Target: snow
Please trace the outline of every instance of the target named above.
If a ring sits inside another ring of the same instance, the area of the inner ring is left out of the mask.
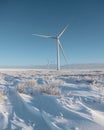
[[[45,70],[47,71],[37,70],[15,70],[9,69],[11,70],[2,70],[0,73],[0,130],[104,130],[104,70],[97,71],[93,70],[93,71],[84,70],[70,71],[63,70],[63,71],[52,71]]]

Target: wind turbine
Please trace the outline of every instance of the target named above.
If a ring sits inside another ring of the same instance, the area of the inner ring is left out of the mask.
[[[65,55],[64,50],[60,42],[60,40],[59,40],[62,35],[65,31],[67,29],[68,25],[66,26],[65,27],[58,35],[54,36],[42,35],[36,34],[32,34],[32,35],[45,38],[55,39],[56,40],[57,48],[57,70],[60,70],[60,48],[61,50],[63,55],[66,62],[66,64],[67,62],[68,64],[67,59]]]

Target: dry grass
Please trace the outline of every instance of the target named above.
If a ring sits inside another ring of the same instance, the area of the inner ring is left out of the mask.
[[[17,90],[19,93],[34,94],[41,94],[45,93],[51,95],[60,95],[61,94],[61,90],[57,87],[53,87],[53,84],[51,88],[50,84],[49,87],[47,84],[43,85],[36,84],[38,83],[34,80],[30,80],[32,81],[26,81],[22,83],[19,84],[17,88]]]
[[[60,95],[61,94],[61,90],[58,88],[46,87],[41,87],[42,94],[43,93],[45,93],[51,95]]]

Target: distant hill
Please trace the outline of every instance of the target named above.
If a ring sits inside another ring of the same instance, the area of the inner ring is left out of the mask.
[[[61,67],[64,69],[104,69],[104,63],[93,63],[91,64],[77,64],[65,65]]]
[[[85,70],[93,69],[91,70],[96,69],[104,69],[104,63],[93,63],[91,64],[75,64],[65,65],[61,66],[61,69],[66,69],[70,70],[70,69],[72,70],[75,69],[73,70],[77,69],[75,70],[79,69],[77,70],[82,69],[87,69]],[[49,65],[37,65],[23,66],[0,66],[1,70],[2,68],[5,69],[10,69],[8,68],[13,69],[56,69],[57,66],[55,64],[51,64]]]

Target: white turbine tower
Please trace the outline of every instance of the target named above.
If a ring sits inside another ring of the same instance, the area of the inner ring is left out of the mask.
[[[40,37],[47,38],[55,39],[56,40],[57,48],[57,70],[60,70],[60,50],[59,50],[61,47],[62,53],[63,55],[66,62],[66,64],[67,62],[68,64],[67,59],[65,55],[64,50],[60,42],[60,40],[59,40],[62,35],[68,26],[68,24],[58,35],[54,36],[40,35],[36,34],[32,34],[32,35]]]

